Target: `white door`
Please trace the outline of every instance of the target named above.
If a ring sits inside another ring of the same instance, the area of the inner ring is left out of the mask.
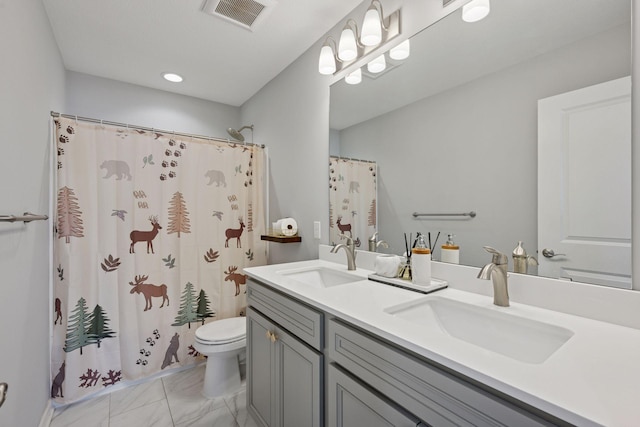
[[[538,244],[539,276],[570,278],[577,281],[631,289],[631,78],[627,77],[540,100],[538,104]],[[556,254],[566,254],[549,257],[551,251]]]

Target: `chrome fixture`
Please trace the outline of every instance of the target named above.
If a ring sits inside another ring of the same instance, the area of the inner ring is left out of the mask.
[[[469,211],[471,212],[463,213],[421,213],[415,212],[411,215],[415,218],[421,216],[467,216],[471,218],[473,218],[477,215],[475,211]]]
[[[47,215],[39,215],[28,212],[25,212],[22,216],[10,215],[0,215],[0,222],[17,222],[15,221],[27,223],[32,221],[45,220],[49,219]]]
[[[354,240],[350,237],[342,234],[340,236],[347,239],[347,243],[345,244],[341,243],[336,245],[331,249],[330,253],[337,253],[339,249],[344,249],[345,253],[346,253],[348,266],[348,270],[353,271],[351,270],[356,270],[356,265],[355,260],[356,256]]]
[[[492,254],[492,261],[481,269],[477,277],[484,280],[492,280],[494,293],[494,304],[498,306],[507,307],[509,306],[509,301],[507,277],[508,256],[489,246],[482,247],[488,252]]]
[[[335,75],[361,59],[376,51],[379,52],[370,66],[369,72],[375,73],[383,71],[385,67],[385,51],[379,49],[401,34],[400,27],[400,9],[385,18],[380,0],[372,0],[371,4],[367,10],[363,21],[361,34],[355,20],[351,18],[347,19],[340,36],[338,44],[330,35],[326,38],[321,48],[318,65],[319,72],[324,75]],[[392,48],[389,52],[390,57],[397,60],[406,59],[409,55],[409,40],[405,40]],[[346,74],[345,80],[349,84],[358,84],[361,80],[361,72],[358,68]]]
[[[381,246],[385,248],[388,248],[389,246],[387,242],[383,240],[377,240],[378,233],[377,231],[369,238],[368,243],[368,248],[370,252],[377,252],[377,248]]]
[[[463,6],[462,11],[462,19],[466,22],[473,23],[481,20],[485,18],[490,12],[490,0],[472,0]]]
[[[250,129],[252,132],[252,136],[253,134],[253,125],[248,125],[250,126],[243,126],[239,129],[237,130],[232,128],[228,128],[227,131],[231,137],[241,142],[244,142],[245,140],[244,136],[241,134],[242,130],[246,129]]]
[[[545,249],[542,250],[542,255],[547,258],[552,258],[558,256],[566,256],[566,254],[561,254],[563,253],[557,254],[553,251],[555,250],[545,248]]]

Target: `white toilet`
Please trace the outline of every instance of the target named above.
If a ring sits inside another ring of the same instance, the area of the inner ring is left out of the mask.
[[[246,348],[246,317],[234,317],[215,321],[202,326],[196,330],[194,347],[199,352],[207,357],[206,370],[203,391],[203,395],[208,398],[212,398],[231,393],[238,389],[241,385],[238,355]]]

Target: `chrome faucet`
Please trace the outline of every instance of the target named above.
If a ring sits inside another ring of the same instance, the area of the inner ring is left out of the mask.
[[[378,233],[377,231],[369,238],[368,243],[368,248],[370,252],[377,252],[377,248],[381,246],[385,248],[388,248],[389,246],[387,242],[383,240],[379,240],[378,242],[377,237]]]
[[[342,248],[346,252],[348,266],[348,270],[356,270],[356,265],[355,260],[356,256],[354,240],[350,237],[342,234],[340,236],[347,239],[347,243],[345,244],[341,243],[336,245],[331,249],[330,253],[337,253],[338,250]]]
[[[505,307],[509,307],[509,301],[507,277],[508,256],[489,246],[484,246],[484,249],[488,252],[492,254],[492,261],[481,269],[477,277],[481,279],[487,280],[491,279],[493,283],[494,297],[494,304],[500,306]]]

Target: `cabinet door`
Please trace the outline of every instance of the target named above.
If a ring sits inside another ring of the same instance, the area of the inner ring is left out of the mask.
[[[247,311],[247,409],[262,426],[276,426],[275,410],[276,406],[275,398],[276,394],[275,368],[276,364],[276,349],[267,334],[275,329],[274,325],[266,319],[258,314],[249,307]]]
[[[320,427],[322,423],[322,360],[322,355],[311,349],[291,335],[278,328],[276,335],[277,359],[276,376],[278,383],[277,387],[279,399],[278,421],[277,425],[281,427]]]
[[[249,307],[247,313],[247,406],[249,411],[261,425],[272,427],[320,427],[322,423],[323,398],[322,393],[322,355],[298,340],[255,310]]]
[[[329,419],[327,425],[331,427],[346,427],[363,426],[414,427],[421,424],[419,420],[372,391],[355,380],[332,363],[328,369],[327,381],[328,393],[328,415]]]

